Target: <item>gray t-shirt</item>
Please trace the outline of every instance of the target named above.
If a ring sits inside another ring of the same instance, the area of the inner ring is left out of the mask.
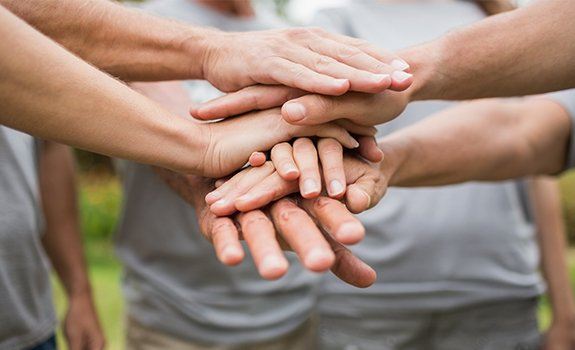
[[[43,225],[43,219],[38,200],[38,192],[36,146],[33,137],[0,125],[0,350],[27,348],[47,339],[55,331],[56,321],[53,307],[48,263],[41,242],[41,233]]]
[[[575,167],[575,89],[566,90],[553,93],[547,94],[545,96],[557,102],[564,107],[564,108],[571,117],[570,133],[570,143],[568,148],[568,152],[566,157],[566,161],[564,169],[568,170]]]
[[[539,260],[534,227],[531,220],[523,182],[508,182],[495,183],[469,183],[438,188],[390,189],[383,200],[373,209],[359,216],[367,230],[366,239],[351,249],[378,270],[379,278],[374,286],[363,290],[347,286],[331,276],[327,276],[323,295],[320,300],[321,313],[333,317],[340,315],[362,319],[375,318],[383,312],[442,311],[483,302],[535,297],[542,292],[543,286],[537,270]],[[437,38],[453,28],[469,24],[483,18],[484,14],[473,2],[417,3],[398,3],[386,4],[375,1],[357,1],[344,8],[326,10],[319,15],[316,23],[352,36],[360,37],[389,50],[395,50]],[[416,122],[435,112],[455,104],[451,102],[431,101],[411,103],[399,118],[379,128],[380,134],[386,134]]]
[[[123,214],[116,237],[117,250],[125,268],[124,288],[129,314],[142,324],[187,340],[205,343],[247,343],[270,339],[283,335],[298,327],[308,318],[315,304],[316,287],[320,277],[304,270],[293,255],[289,256],[291,267],[287,275],[280,280],[272,282],[263,280],[258,274],[249,253],[241,265],[236,267],[226,267],[216,259],[213,248],[200,233],[193,208],[168,187],[153,171],[149,166],[126,162],[123,169],[123,181],[125,196]],[[223,16],[186,0],[153,1],[145,8],[158,14],[204,25],[209,25],[228,30],[262,29],[269,27],[271,22],[239,20]],[[189,83],[191,98],[202,100],[214,95],[214,88],[195,81]]]

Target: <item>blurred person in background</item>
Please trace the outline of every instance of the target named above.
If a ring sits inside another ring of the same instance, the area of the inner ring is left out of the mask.
[[[517,349],[539,349],[541,342],[537,321],[538,298],[545,288],[538,274],[539,252],[553,307],[553,320],[544,349],[572,349],[575,344],[575,308],[566,271],[564,230],[557,186],[552,180],[536,179],[491,183],[472,183],[440,188],[390,189],[384,201],[360,217],[367,230],[366,241],[351,250],[375,268],[381,277],[375,285],[365,290],[351,288],[330,277],[326,279],[320,299],[320,349]],[[345,7],[321,11],[313,24],[395,50],[433,39],[454,28],[467,25],[486,17],[484,4],[465,1],[419,1],[411,2],[366,0],[354,2]],[[395,120],[378,128],[382,134],[386,134],[402,128],[452,105],[448,102],[414,102]],[[509,5],[502,1],[488,4],[487,9],[499,6],[509,9]]]
[[[188,194],[203,202],[205,193],[197,186],[191,188],[181,185],[178,194],[162,175],[167,173],[149,166],[130,162],[122,162],[120,168],[125,198],[121,218],[115,239],[117,252],[124,266],[123,290],[127,305],[127,350],[176,349],[312,349],[316,338],[316,324],[312,316],[315,303],[315,294],[319,276],[305,270],[294,255],[286,256],[292,266],[284,277],[276,281],[265,281],[259,274],[251,259],[236,267],[225,266],[216,258],[212,246],[201,234],[197,216]],[[249,1],[185,0],[153,0],[143,5],[143,9],[158,15],[177,19],[186,22],[233,31],[255,30],[280,27],[284,24],[271,13],[256,13]],[[186,87],[192,100],[200,103],[221,93],[208,83],[200,81],[186,81]],[[175,99],[171,107],[183,108],[180,114],[186,115],[190,103],[180,103]],[[144,92],[162,87],[152,84],[132,84]],[[176,83],[163,83],[167,88]]]
[[[56,143],[39,141],[30,136],[0,125],[0,326],[0,349],[26,349],[49,350],[56,349],[55,333],[57,324],[53,303],[50,273],[50,262],[63,285],[68,301],[68,307],[63,326],[66,343],[71,350],[99,350],[104,348],[104,339],[94,306],[83,253],[79,225],[73,157],[69,147]]]

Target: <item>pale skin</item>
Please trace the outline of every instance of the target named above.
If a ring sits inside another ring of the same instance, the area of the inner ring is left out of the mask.
[[[88,278],[80,232],[73,156],[70,149],[64,145],[51,142],[44,142],[40,155],[39,180],[42,206],[45,219],[45,230],[42,242],[52,264],[64,288],[68,301],[68,307],[63,325],[64,336],[69,349],[74,350],[100,350],[104,348],[105,340],[94,305],[90,283]]]
[[[364,237],[364,227],[339,201],[326,197],[311,199],[302,199],[297,196],[279,200],[265,209],[258,209],[234,216],[216,216],[209,208],[204,199],[205,195],[214,188],[214,181],[196,176],[180,174],[164,169],[156,168],[156,172],[170,187],[195,208],[202,233],[213,245],[217,257],[224,264],[232,266],[241,262],[245,255],[239,240],[245,240],[261,277],[268,279],[277,279],[285,274],[289,266],[282,250],[290,250],[296,253],[305,267],[311,271],[324,272],[331,269],[335,274],[348,283],[358,287],[367,287],[375,281],[376,275],[372,269],[352,254],[341,244],[355,244]],[[190,98],[179,82],[164,82],[162,83],[132,83],[133,87],[167,108],[173,113],[185,116],[191,103]],[[256,169],[273,173],[274,169],[270,162]],[[244,129],[239,126],[233,132],[240,136]]]
[[[366,43],[327,33],[318,29],[294,29],[248,33],[227,33],[188,26],[176,22],[158,18],[102,0],[90,0],[26,2],[5,0],[1,3],[34,27],[94,65],[124,80],[164,80],[182,78],[206,79],[222,90],[229,91],[254,84],[284,84],[324,94],[341,94],[351,90],[378,92],[388,88],[402,90],[412,84],[411,76],[395,68],[404,64],[396,57]],[[0,49],[11,54],[3,55],[0,62],[3,78],[0,84],[1,124],[44,138],[57,141],[96,152],[153,164],[184,172],[216,177],[235,170],[245,162],[253,151],[267,149],[294,136],[336,134],[339,141],[350,147],[357,145],[342,128],[358,133],[353,125],[326,125],[301,133],[279,120],[279,113],[261,114],[246,121],[245,130],[255,130],[251,125],[275,129],[271,135],[254,131],[258,138],[252,146],[243,139],[229,139],[229,124],[201,125],[176,118],[148,100],[123,87],[121,83],[100,72],[54,43],[2,7],[0,11],[2,40]],[[219,140],[229,140],[229,146],[220,145]],[[242,145],[240,152],[233,151]]]
[[[263,109],[283,105],[282,114],[285,120],[295,125],[311,125],[344,118],[363,125],[376,125],[395,119],[410,101],[438,99],[447,100],[457,100],[493,97],[519,96],[560,90],[575,87],[575,68],[572,63],[575,52],[575,28],[572,24],[572,19],[575,15],[575,2],[568,0],[553,1],[535,0],[531,5],[512,11],[490,17],[464,28],[455,30],[434,41],[397,52],[410,66],[409,71],[414,74],[414,85],[403,93],[387,91],[374,95],[370,94],[352,93],[341,96],[324,96],[282,87],[254,86],[195,108],[191,112],[196,117],[204,119],[220,118],[255,109]],[[375,102],[380,108],[371,108]],[[258,100],[258,105],[249,101]],[[540,16],[544,13],[553,15]]]
[[[316,136],[334,137],[348,147],[356,147],[357,143],[342,126],[334,124],[327,124],[313,128],[293,126],[282,120],[279,110],[271,110],[220,123],[200,124],[173,114],[77,58],[40,34],[1,7],[0,16],[3,24],[0,29],[5,39],[0,42],[0,50],[14,53],[0,57],[3,73],[8,72],[5,79],[0,80],[0,99],[2,106],[0,117],[2,124],[48,139],[109,155],[153,164],[183,172],[214,177],[223,176],[242,166],[253,151],[269,149],[277,143],[288,140],[295,136]],[[354,132],[372,134],[373,130],[365,128]],[[251,131],[241,134],[235,132],[238,128]]]
[[[547,286],[547,292],[551,303],[553,316],[551,326],[544,338],[544,350],[572,350],[575,346],[575,303],[569,279],[569,273],[565,254],[567,250],[566,231],[563,219],[558,182],[552,178],[538,177],[529,181],[529,192],[536,224],[541,258],[541,267]]]

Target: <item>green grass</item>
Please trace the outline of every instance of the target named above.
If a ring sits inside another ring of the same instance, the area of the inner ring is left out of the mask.
[[[124,348],[124,304],[122,299],[120,286],[121,268],[113,252],[112,236],[121,202],[120,187],[118,181],[114,178],[105,177],[93,178],[82,178],[80,198],[83,230],[90,275],[93,287],[97,308],[107,340],[109,350],[120,350]],[[572,235],[575,224],[575,173],[571,173],[561,179],[564,206],[568,217],[572,221],[566,221]],[[59,284],[55,281],[55,301],[60,319],[62,319],[66,308],[64,295]],[[551,313],[547,299],[543,298],[540,310],[540,322],[543,329],[547,328],[551,319]],[[572,287],[575,292],[575,247],[569,251],[569,262]],[[60,345],[65,349],[60,337]]]

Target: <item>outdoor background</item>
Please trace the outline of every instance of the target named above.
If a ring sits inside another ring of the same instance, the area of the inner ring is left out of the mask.
[[[88,265],[98,311],[107,338],[108,350],[123,350],[123,311],[124,307],[120,290],[121,268],[113,250],[113,234],[121,206],[122,196],[119,181],[108,158],[81,151],[76,151],[79,174],[78,178],[81,210],[81,220]],[[563,206],[571,247],[568,253],[572,288],[575,292],[575,172],[571,172],[560,178]],[[266,6],[272,6],[281,16],[289,18],[295,22],[306,22],[318,8],[328,5],[334,6],[347,0],[278,0],[272,1],[258,0]],[[65,298],[61,287],[54,277],[55,297],[60,320],[64,318],[65,307]],[[548,327],[550,316],[549,308],[544,298],[540,313],[542,327]],[[60,345],[65,349],[60,337]]]

